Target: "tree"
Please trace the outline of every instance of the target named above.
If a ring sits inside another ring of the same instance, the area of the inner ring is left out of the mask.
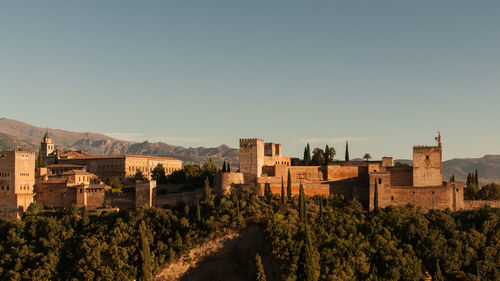
[[[199,202],[197,202],[196,209],[196,218],[197,222],[201,222],[201,211]]]
[[[290,170],[288,169],[287,186],[287,198],[290,199],[292,198],[292,192],[291,175]]]
[[[327,145],[326,145],[324,153],[325,164],[327,164],[327,165],[333,162],[334,158],[336,154],[336,150],[332,147],[330,147]]]
[[[37,159],[35,163],[36,168],[44,167],[45,165],[45,164],[43,160],[43,156],[41,147],[40,146]]]
[[[349,156],[348,141],[346,141],[345,156],[345,161],[349,161],[350,160]]]
[[[476,167],[474,177],[474,182],[477,187],[479,187],[479,180],[478,171]]]
[[[256,254],[255,259],[256,270],[254,280],[257,281],[266,281],[266,278],[264,268],[262,264],[261,258],[260,255]]]
[[[222,172],[227,172],[226,163],[226,161],[223,162]]]
[[[304,190],[302,183],[300,183],[299,194],[299,219],[302,221],[306,221],[307,219],[307,211],[306,200]]]
[[[89,214],[86,207],[83,208],[81,223],[82,226],[87,226],[90,222]]]
[[[281,191],[281,207],[282,207],[284,211],[286,206],[285,207],[286,199],[285,194],[284,181],[282,176]]]
[[[272,195],[271,186],[270,188],[270,183],[265,183],[264,194],[265,197],[269,200],[271,199]]]
[[[231,169],[229,161],[227,164],[227,172],[231,172]]]
[[[369,153],[365,153],[363,157],[363,159],[366,159],[364,160],[368,161],[373,158],[371,156]]]
[[[313,165],[323,165],[325,160],[324,157],[324,152],[323,150],[319,148],[315,148],[313,151],[312,161],[311,161]]]
[[[322,221],[323,217],[323,199],[321,195],[319,201],[320,202],[319,209],[319,220]]]
[[[296,270],[297,281],[314,281],[318,280],[319,276],[319,259],[318,254],[313,245],[310,236],[309,230],[307,224],[305,227],[305,238],[304,238],[300,249],[298,262],[297,263],[297,272]]]
[[[167,180],[165,169],[163,165],[161,164],[157,164],[157,166],[153,169],[152,174],[152,179],[157,180],[155,181],[159,184],[165,184]]]
[[[374,196],[374,212],[377,212],[379,207],[378,196],[378,184],[377,179],[375,179]]]
[[[441,272],[441,270],[439,264],[439,259],[436,259],[435,271],[432,280],[437,281],[443,281],[445,280]]]
[[[310,165],[311,161],[311,152],[309,143],[307,143],[307,144],[304,151],[304,165]]]
[[[215,197],[212,192],[212,187],[211,189],[209,181],[208,176],[205,180],[204,184],[203,199],[202,203],[207,206],[212,207],[214,207],[214,197]]]
[[[141,170],[136,170],[136,172],[134,176],[134,179],[137,180],[144,180],[145,178],[145,177]]]
[[[149,243],[146,232],[146,227],[144,221],[141,221],[139,228],[139,257],[138,262],[139,260],[139,265],[137,269],[137,281],[152,281],[152,259],[151,257]]]

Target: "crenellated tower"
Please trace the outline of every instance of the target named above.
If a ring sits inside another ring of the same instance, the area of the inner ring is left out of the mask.
[[[240,139],[240,171],[244,176],[245,182],[252,182],[262,175],[262,168],[264,164],[264,151],[265,153],[264,145],[264,140],[255,138],[250,139]]]

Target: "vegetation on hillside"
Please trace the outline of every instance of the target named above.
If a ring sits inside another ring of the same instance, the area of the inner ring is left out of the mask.
[[[336,196],[294,199],[285,212],[280,206],[282,202],[275,196],[270,202],[274,209],[267,219],[267,238],[272,245],[274,256],[282,262],[283,280],[423,280],[425,272],[429,272],[435,279],[446,280],[496,280],[500,274],[500,209],[485,208],[475,211],[454,212],[433,210],[427,213],[412,206],[379,208],[375,213],[365,213],[357,201],[346,201]],[[307,200],[307,213],[304,219],[304,199]]]

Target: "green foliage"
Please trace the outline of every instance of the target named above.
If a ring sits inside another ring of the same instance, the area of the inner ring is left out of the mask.
[[[375,180],[374,195],[374,211],[377,212],[379,208],[378,189],[378,184],[377,180]]]
[[[282,177],[281,190],[281,196],[280,200],[281,206],[283,210],[286,208],[286,197],[285,192],[284,181]]]
[[[152,179],[154,179],[157,183],[158,184],[164,184],[168,181],[167,180],[165,169],[163,165],[161,164],[159,164],[153,169],[152,174]]]
[[[297,278],[297,281],[317,281],[320,273],[319,255],[312,243],[310,236],[310,232],[308,227],[306,224],[304,232],[304,238],[300,249],[299,258],[297,264],[297,270],[296,274]]]
[[[120,193],[122,192],[123,184],[119,178],[115,176],[108,178],[107,182],[106,182],[112,189],[111,188],[112,193]]]
[[[43,156],[41,147],[39,147],[39,150],[36,161],[35,162],[35,167],[38,168],[45,167],[45,162],[43,160]]]
[[[330,146],[326,145],[324,153],[324,160],[325,158],[324,164],[328,165],[329,164],[333,163],[334,158],[336,154],[336,150],[332,147],[328,147]]]
[[[287,198],[290,200],[292,197],[292,188],[291,177],[290,170],[288,169],[287,186]]]
[[[306,197],[304,191],[304,189],[302,183],[300,184],[299,195],[299,207],[298,211],[299,213],[299,217],[301,221],[306,221],[307,219],[307,214]]]
[[[139,248],[138,246],[139,254],[138,261],[139,263],[137,269],[137,281],[152,281],[152,258],[150,252],[149,241],[146,232],[146,226],[144,222],[145,221],[141,221],[139,225]]]
[[[363,157],[363,159],[366,159],[364,160],[368,161],[373,158],[371,156],[369,153],[365,153]]]
[[[434,281],[443,281],[445,280],[442,274],[439,263],[439,259],[437,259],[436,262],[435,269],[434,273],[433,278]]]
[[[345,156],[345,161],[349,161],[350,159],[349,155],[348,142],[346,141]]]
[[[256,269],[254,281],[266,281],[266,277],[263,265],[261,259],[260,255],[256,254],[255,259],[255,263]]]
[[[264,195],[269,201],[272,197],[272,192],[271,190],[270,183],[265,183],[264,188]]]
[[[213,184],[214,175],[219,171],[219,169],[213,160],[209,158],[209,161],[205,162],[202,166],[189,164],[185,165],[183,169],[172,173],[167,177],[167,182],[177,184],[184,184],[190,187],[198,188],[204,185],[204,182],[208,177],[210,185],[214,185]],[[227,167],[228,171],[230,171],[230,167]]]
[[[137,180],[145,180],[146,178],[142,171],[141,170],[137,170],[134,176],[134,179]]]
[[[224,233],[231,229],[239,229],[245,226],[247,218],[260,219],[265,211],[260,199],[242,191],[232,200],[222,196],[212,199],[215,203],[213,207],[204,205],[204,221],[198,220],[195,215],[186,215],[184,209],[141,208],[133,212],[123,212],[98,215],[89,215],[85,210],[79,214],[78,209],[45,211],[26,215],[22,220],[14,221],[0,219],[0,280],[150,280],[150,276],[156,272],[161,264],[187,253],[195,244]]]
[[[325,153],[322,149],[318,148],[316,148],[313,150],[313,154],[311,164],[314,165],[322,165],[325,163],[325,159],[324,157]]]
[[[272,247],[273,256],[287,269],[282,280],[311,280],[307,272],[317,272],[313,269],[307,270],[308,266],[316,267],[319,274],[318,280],[422,280],[426,271],[431,272],[434,280],[438,276],[436,262],[439,258],[439,269],[444,280],[496,280],[500,272],[500,264],[497,260],[500,256],[500,209],[484,208],[479,210],[454,212],[434,210],[424,213],[412,206],[379,208],[378,212],[372,214],[364,212],[357,201],[346,201],[340,196],[330,196],[323,207],[319,196],[309,200],[309,213],[322,208],[322,219],[309,220],[307,226],[300,218],[302,212],[291,212],[287,214],[275,213],[269,215],[266,230],[266,236]],[[310,247],[305,244],[307,227],[309,230]],[[314,258],[317,252],[318,267]]]
[[[223,162],[222,172],[227,172],[226,163],[226,161]]]
[[[304,165],[310,165],[311,161],[311,151],[309,143],[308,142],[304,150]]]

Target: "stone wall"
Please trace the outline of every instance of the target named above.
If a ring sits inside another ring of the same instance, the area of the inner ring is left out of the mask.
[[[388,167],[387,169],[390,173],[390,179],[391,185],[398,186],[412,186],[413,184],[413,167],[409,166],[405,166],[407,167]]]
[[[452,211],[456,209],[453,205],[453,188],[445,186],[438,186],[436,187],[392,187],[391,192],[391,205],[401,205],[412,204],[421,207],[425,209],[438,209],[443,210],[449,207]]]
[[[229,194],[231,191],[231,187],[235,184],[243,184],[244,180],[243,173],[229,172],[225,172],[223,173],[217,173],[214,177],[214,188],[218,194]]]
[[[153,201],[154,191],[156,187],[156,181],[154,180],[147,180],[143,181],[136,181],[135,184],[135,207],[137,208],[141,207],[145,205],[149,207],[153,206]]]

